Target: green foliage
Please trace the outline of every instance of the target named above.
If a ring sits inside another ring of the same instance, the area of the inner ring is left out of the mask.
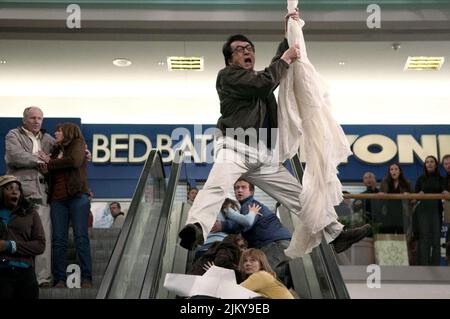
[[[379,233],[379,228],[380,230],[381,223],[374,222],[374,221],[370,219],[368,214],[367,213],[367,212],[362,209],[355,211],[353,211],[350,215],[346,216],[342,216],[337,220],[346,227],[348,228],[352,228],[361,226],[365,224],[370,224],[372,227],[372,233],[375,234]]]

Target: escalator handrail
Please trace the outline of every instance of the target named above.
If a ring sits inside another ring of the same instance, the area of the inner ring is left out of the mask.
[[[105,299],[108,297],[113,281],[118,269],[121,259],[123,255],[125,246],[132,228],[134,218],[138,209],[146,184],[148,177],[151,172],[154,165],[158,163],[161,168],[162,172],[160,172],[163,178],[165,175],[161,155],[158,150],[152,149],[149,154],[139,178],[126,218],[115,245],[111,257],[109,261],[96,297],[98,299]]]
[[[317,252],[319,258],[313,258],[313,260],[319,259],[323,264],[319,267],[315,267],[315,270],[319,268],[326,270],[324,275],[327,281],[328,287],[330,289],[331,295],[338,299],[350,299],[350,297],[338,265],[336,259],[335,255],[330,246],[324,241],[320,245],[320,246],[313,250],[313,254]],[[295,174],[299,181],[301,182],[303,176],[303,172],[300,160],[297,154],[291,160],[291,164]]]
[[[300,183],[302,183],[303,175],[303,167],[302,167],[300,159],[298,155],[295,155],[290,161],[291,165],[295,175]]]
[[[156,234],[153,243],[148,263],[140,296],[140,299],[153,299],[157,296],[159,281],[160,283],[162,265],[168,228],[169,223],[178,183],[182,166],[183,154],[182,150],[177,150],[172,165],[170,175],[165,194],[158,222]]]
[[[350,299],[350,296],[346,287],[345,282],[343,278],[338,265],[336,261],[335,255],[330,246],[323,239],[323,242],[319,247],[322,257],[324,260],[324,264],[327,269],[327,276],[329,276],[329,282],[333,287],[332,291],[335,298],[340,299]]]

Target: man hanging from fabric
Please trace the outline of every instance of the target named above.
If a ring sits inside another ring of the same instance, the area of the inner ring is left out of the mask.
[[[314,209],[302,210],[301,200],[308,205],[303,196],[302,187],[296,178],[289,173],[282,163],[299,150],[297,146],[294,153],[285,150],[286,142],[282,140],[286,135],[278,129],[282,125],[293,125],[282,116],[284,123],[279,121],[280,113],[290,110],[281,110],[284,106],[278,107],[273,92],[302,59],[301,53],[307,51],[298,44],[289,46],[286,38],[281,42],[277,52],[270,65],[262,71],[254,71],[255,57],[255,46],[245,35],[232,35],[223,46],[223,53],[226,67],[218,73],[216,86],[220,101],[220,110],[222,115],[219,119],[217,125],[219,132],[216,142],[216,154],[215,161],[204,187],[199,193],[189,213],[186,225],[179,234],[181,246],[191,250],[203,242],[214,225],[221,205],[235,181],[242,177],[257,186],[298,216],[300,221],[294,234],[294,241],[286,251],[289,257],[302,256],[320,243],[323,237],[328,243],[332,242],[337,252],[343,251],[366,236],[370,231],[370,225],[344,231],[342,225],[337,222],[337,216],[329,213],[328,207],[321,206],[317,209],[327,208],[324,212]],[[286,17],[287,27],[293,23],[300,23],[298,10],[292,10]],[[302,132],[300,115],[297,110],[297,117],[290,117],[292,121],[299,124],[294,140],[296,144]],[[331,176],[332,168],[335,162],[329,164],[321,162],[318,167],[324,167],[331,170],[321,174],[320,178]],[[327,205],[343,198],[332,192],[327,199]],[[345,149],[336,151],[333,158],[342,157],[342,153],[349,155],[349,150]],[[330,152],[330,145],[322,144],[316,151]],[[331,182],[335,190],[341,185],[335,175]],[[327,179],[316,184],[328,187],[330,183]],[[337,132],[341,128],[336,124],[332,132]],[[295,92],[295,94],[311,94],[311,92]],[[317,85],[314,81],[307,85]],[[329,154],[319,157],[324,159]],[[307,97],[299,96],[299,100]],[[311,158],[318,158],[316,154]]]

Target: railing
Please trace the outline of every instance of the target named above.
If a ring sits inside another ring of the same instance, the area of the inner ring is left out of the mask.
[[[348,289],[359,298],[450,298],[450,269],[447,258],[450,252],[444,243],[449,240],[448,228],[450,224],[449,194],[437,193],[433,194],[427,193],[365,193],[361,194],[344,194],[345,199],[336,209],[340,221],[350,227],[355,227],[365,223],[371,223],[373,233],[344,252],[338,255],[341,271],[348,285]],[[371,289],[376,280],[379,289]]]
[[[404,199],[411,200],[450,200],[450,194],[438,193],[405,193],[399,194],[385,193],[382,192],[378,193],[373,193],[351,194],[343,194],[344,199],[367,199],[382,200],[380,199],[387,200],[400,200]]]
[[[358,254],[354,248],[349,257],[348,264],[357,265],[376,264],[386,266],[443,266],[448,264],[444,257],[449,254],[450,250],[446,252],[442,245],[450,237],[447,230],[450,222],[450,212],[447,206],[449,206],[450,194],[446,193],[381,193],[344,194],[345,201],[336,208],[340,221],[348,226],[353,227],[366,223],[372,224],[373,235],[365,241],[365,251],[360,249]],[[353,204],[348,201],[354,199]],[[447,232],[447,238],[443,235]]]

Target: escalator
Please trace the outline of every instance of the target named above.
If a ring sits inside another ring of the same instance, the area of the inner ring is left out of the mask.
[[[323,241],[318,247],[314,248],[311,253],[301,258],[296,258],[290,262],[290,267],[294,288],[301,299],[349,299],[350,297],[344,281],[339,269],[334,252],[330,245]],[[283,224],[292,232],[296,221],[292,220],[297,217],[285,208],[281,207],[279,211],[280,218]],[[297,155],[289,163],[294,176],[301,182],[303,174],[301,163]]]
[[[171,299],[176,297],[163,287],[164,280],[166,273],[185,273],[193,257],[193,253],[181,248],[178,244],[178,232],[184,225],[191,205],[185,203],[174,206],[174,200],[177,196],[176,191],[183,191],[183,187],[178,187],[183,155],[180,151],[176,153],[168,181],[166,179],[160,154],[157,150],[152,150],[145,164],[137,185],[124,225],[118,238],[97,295],[97,299]],[[349,297],[331,247],[323,243],[307,256],[290,261],[290,267],[294,288],[300,298],[309,299],[345,299]],[[294,215],[282,208],[279,213],[283,222],[287,227],[292,229]],[[294,158],[291,163],[293,170],[301,181],[301,166],[298,158]]]
[[[161,275],[162,258],[165,250],[168,222],[181,167],[177,160],[181,156],[177,152],[168,182],[166,180],[160,153],[156,150],[152,150],[143,168],[125,221],[114,248],[97,295],[97,299],[148,299],[155,298],[157,294],[157,289]]]

